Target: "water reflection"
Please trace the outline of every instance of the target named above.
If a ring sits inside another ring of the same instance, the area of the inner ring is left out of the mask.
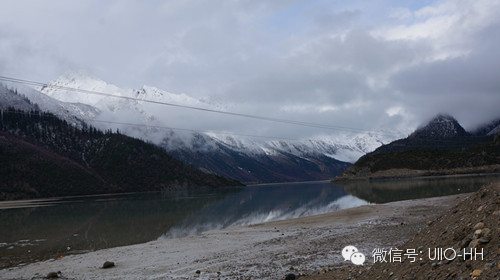
[[[215,203],[207,205],[189,216],[168,231],[162,238],[174,238],[195,235],[208,230],[253,224],[271,221],[295,218],[325,213],[366,204],[367,202],[348,194],[343,188],[334,186],[325,180],[324,182],[314,182],[248,186],[240,192]]]
[[[207,190],[187,191],[175,193],[159,193],[85,197],[60,200],[42,207],[17,208],[0,210],[0,268],[27,262],[52,258],[67,254],[147,242],[156,239],[166,231],[192,213],[205,206],[238,191],[238,189],[225,189],[215,191]]]
[[[488,175],[486,176],[468,176],[446,177],[413,178],[394,180],[366,181],[354,181],[350,182],[336,183],[338,186],[342,185],[347,192],[357,197],[373,203],[384,203],[394,201],[451,195],[461,193],[473,192],[477,190],[483,185],[495,182],[500,182],[500,176],[496,175]]]
[[[327,182],[300,183],[264,185],[225,189],[201,189],[163,193],[81,197],[27,204],[25,208],[0,209],[0,268],[15,265],[21,263],[54,258],[63,255],[145,242],[164,237],[179,237],[198,234],[207,230],[224,228],[230,226],[244,225],[324,213],[367,203],[350,195],[341,187],[336,187]]]

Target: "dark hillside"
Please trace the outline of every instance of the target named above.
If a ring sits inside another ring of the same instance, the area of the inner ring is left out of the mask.
[[[440,170],[445,170],[475,168],[487,166],[495,166],[500,164],[500,150],[499,135],[475,135],[467,133],[456,120],[448,116],[438,116],[427,125],[417,130],[405,139],[401,139],[380,147],[374,151],[362,157],[344,173],[344,178],[355,177],[370,177],[376,172],[392,170],[405,170],[432,171],[434,175],[439,175]],[[388,176],[406,176],[395,172]]]
[[[103,192],[113,192],[104,181],[104,180],[88,169],[76,162],[47,150],[36,146],[4,132],[0,132],[0,200],[8,200],[28,198],[49,197],[54,196],[88,194]]]
[[[2,131],[0,145],[0,176],[0,199],[11,199],[121,192],[155,191],[173,188],[230,186],[241,184],[237,181],[205,173],[193,167],[186,165],[169,155],[159,147],[118,133],[102,132],[92,127],[77,128],[51,114],[36,111],[26,112],[12,109],[0,110],[0,131]]]
[[[492,141],[480,144],[476,144],[465,149],[455,150],[457,149],[433,149],[427,148],[406,150],[383,153],[362,157],[355,165],[359,167],[363,166],[369,168],[371,172],[386,170],[393,168],[402,168],[420,170],[432,170],[447,169],[463,167],[473,167],[497,164],[500,163],[500,145]]]

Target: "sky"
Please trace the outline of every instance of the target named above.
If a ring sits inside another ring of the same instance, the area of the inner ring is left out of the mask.
[[[235,0],[213,1],[205,0],[133,1],[2,0],[0,4],[0,75],[48,83],[69,71],[81,71],[122,88],[139,88],[143,85],[150,85],[174,93],[183,93],[196,98],[209,98],[223,104],[224,109],[248,114],[367,130],[400,131],[407,133],[439,113],[451,114],[468,129],[500,116],[500,0],[391,1],[377,0],[363,1]],[[249,133],[290,137],[302,137],[322,131],[280,124],[280,128],[253,120],[227,120],[228,116],[221,115],[217,129],[224,129],[223,123],[228,122],[227,131],[236,125]]]

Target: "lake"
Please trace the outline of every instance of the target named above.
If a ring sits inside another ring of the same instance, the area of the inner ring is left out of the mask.
[[[16,205],[21,208],[1,209],[13,205],[4,202],[0,204],[0,268],[41,260],[106,248],[142,243],[161,238],[174,238],[196,235],[208,230],[314,215],[367,204],[434,196],[446,195],[474,191],[486,183],[500,180],[497,176],[414,179],[380,182],[357,182],[341,186],[332,184],[328,181],[258,185],[234,188],[212,189],[201,189],[172,192],[93,196],[31,201],[33,202]]]

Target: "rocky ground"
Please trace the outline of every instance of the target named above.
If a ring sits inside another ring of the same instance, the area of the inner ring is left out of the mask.
[[[402,251],[393,250],[393,256],[398,256],[398,252],[403,252],[401,260],[392,258],[387,254],[384,263],[379,253],[377,261],[374,263],[373,259],[362,266],[345,266],[326,273],[320,272],[313,276],[300,278],[311,280],[336,279],[392,279],[396,280],[439,279],[500,279],[500,185],[490,185],[482,188],[471,196],[462,201],[435,219],[429,219],[424,229],[400,246],[389,246],[384,249],[388,252],[391,247]],[[418,254],[412,256],[413,251]]]

